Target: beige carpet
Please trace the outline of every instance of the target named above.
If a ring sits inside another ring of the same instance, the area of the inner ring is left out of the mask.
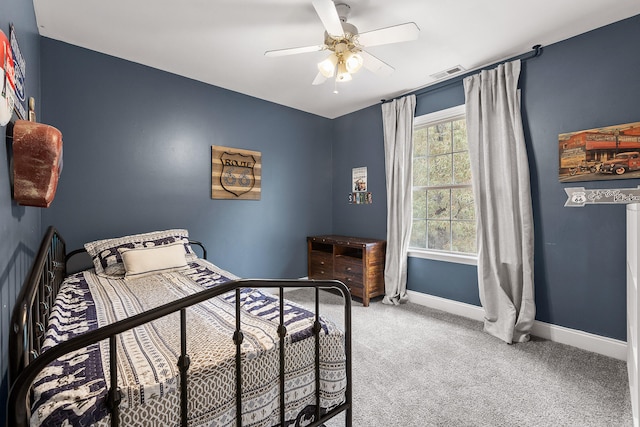
[[[580,426],[632,426],[632,421],[626,363],[565,345],[535,338],[527,343],[509,345],[483,332],[481,323],[410,303],[399,306],[386,306],[376,299],[366,308],[354,300],[352,310],[353,350],[353,425],[358,427],[389,426]],[[322,291],[321,311],[340,324],[343,318],[338,296]],[[287,292],[285,297],[313,308],[313,292],[301,289]],[[327,427],[344,426],[344,418],[340,416],[327,423]]]

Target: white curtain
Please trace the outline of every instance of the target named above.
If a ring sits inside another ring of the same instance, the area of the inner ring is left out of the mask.
[[[500,65],[495,69],[467,77],[464,81],[467,129],[477,221],[478,245],[478,277],[481,303],[485,311],[484,330],[508,343],[528,341],[535,317],[533,270],[534,242],[529,172],[520,107],[520,93],[517,87],[521,64],[519,60]]]
[[[410,95],[405,97],[382,104],[387,200],[387,241],[384,277],[385,281],[385,296],[382,303],[396,305],[407,300],[406,286],[407,278],[407,253],[410,239],[412,211],[412,174],[413,124],[415,108],[415,95]]]

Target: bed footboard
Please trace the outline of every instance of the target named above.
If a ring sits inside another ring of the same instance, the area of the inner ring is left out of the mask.
[[[187,401],[187,388],[189,381],[189,356],[187,352],[186,313],[187,308],[228,292],[235,292],[235,330],[232,337],[236,350],[236,425],[242,426],[242,358],[240,350],[243,340],[243,331],[241,325],[241,290],[247,288],[269,288],[279,290],[280,297],[278,336],[280,341],[279,352],[280,424],[285,426],[285,339],[287,335],[283,294],[286,288],[313,288],[315,293],[315,306],[313,328],[315,343],[315,409],[314,420],[309,426],[319,426],[339,413],[346,412],[346,425],[351,426],[352,421],[351,300],[349,290],[341,281],[329,280],[233,280],[116,322],[85,333],[58,344],[41,353],[49,312],[59,288],[66,274],[65,257],[65,244],[54,228],[50,227],[46,234],[29,276],[20,294],[14,310],[10,340],[10,385],[7,426],[29,426],[32,384],[38,373],[54,360],[66,354],[103,340],[109,340],[110,373],[107,402],[111,415],[111,426],[119,426],[119,404],[121,399],[118,384],[116,337],[121,333],[175,312],[180,312],[180,331],[181,353],[176,361],[180,372],[180,415],[181,425],[186,427],[188,418]],[[320,401],[320,338],[322,330],[320,319],[320,289],[336,290],[343,295],[344,309],[344,339],[346,386],[344,402],[326,413],[322,413]]]

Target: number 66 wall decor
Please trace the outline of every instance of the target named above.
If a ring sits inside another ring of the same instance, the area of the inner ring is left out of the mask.
[[[261,194],[261,152],[221,146],[212,146],[212,191],[211,195],[212,199],[230,199],[253,200],[260,200]]]

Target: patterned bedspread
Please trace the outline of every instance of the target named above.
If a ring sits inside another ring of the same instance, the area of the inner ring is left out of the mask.
[[[63,285],[51,316],[45,349],[83,333],[235,278],[202,259],[189,262],[189,270],[160,274],[132,280],[100,278],[90,270],[70,276]],[[179,312],[118,335],[118,382],[122,394],[121,425],[137,426],[179,425],[179,373],[177,362],[180,352]],[[188,412],[190,426],[234,426],[236,421],[235,394],[235,345],[232,338],[235,327],[235,292],[231,292],[187,309],[187,347],[191,363],[188,373]],[[109,349],[106,340],[56,360],[37,377],[34,383],[32,425],[81,426],[108,426],[110,421],[106,400],[109,377]],[[243,289],[241,294],[243,343],[242,347],[243,369],[243,426],[279,426],[279,342],[277,331],[279,320],[279,302],[276,297],[255,289]],[[285,351],[286,381],[285,409],[288,425],[305,425],[313,415],[315,407],[314,340],[312,336],[313,312],[288,301],[285,305],[286,345]],[[343,403],[346,383],[343,333],[330,321],[322,318],[321,349],[321,405],[324,411]]]

